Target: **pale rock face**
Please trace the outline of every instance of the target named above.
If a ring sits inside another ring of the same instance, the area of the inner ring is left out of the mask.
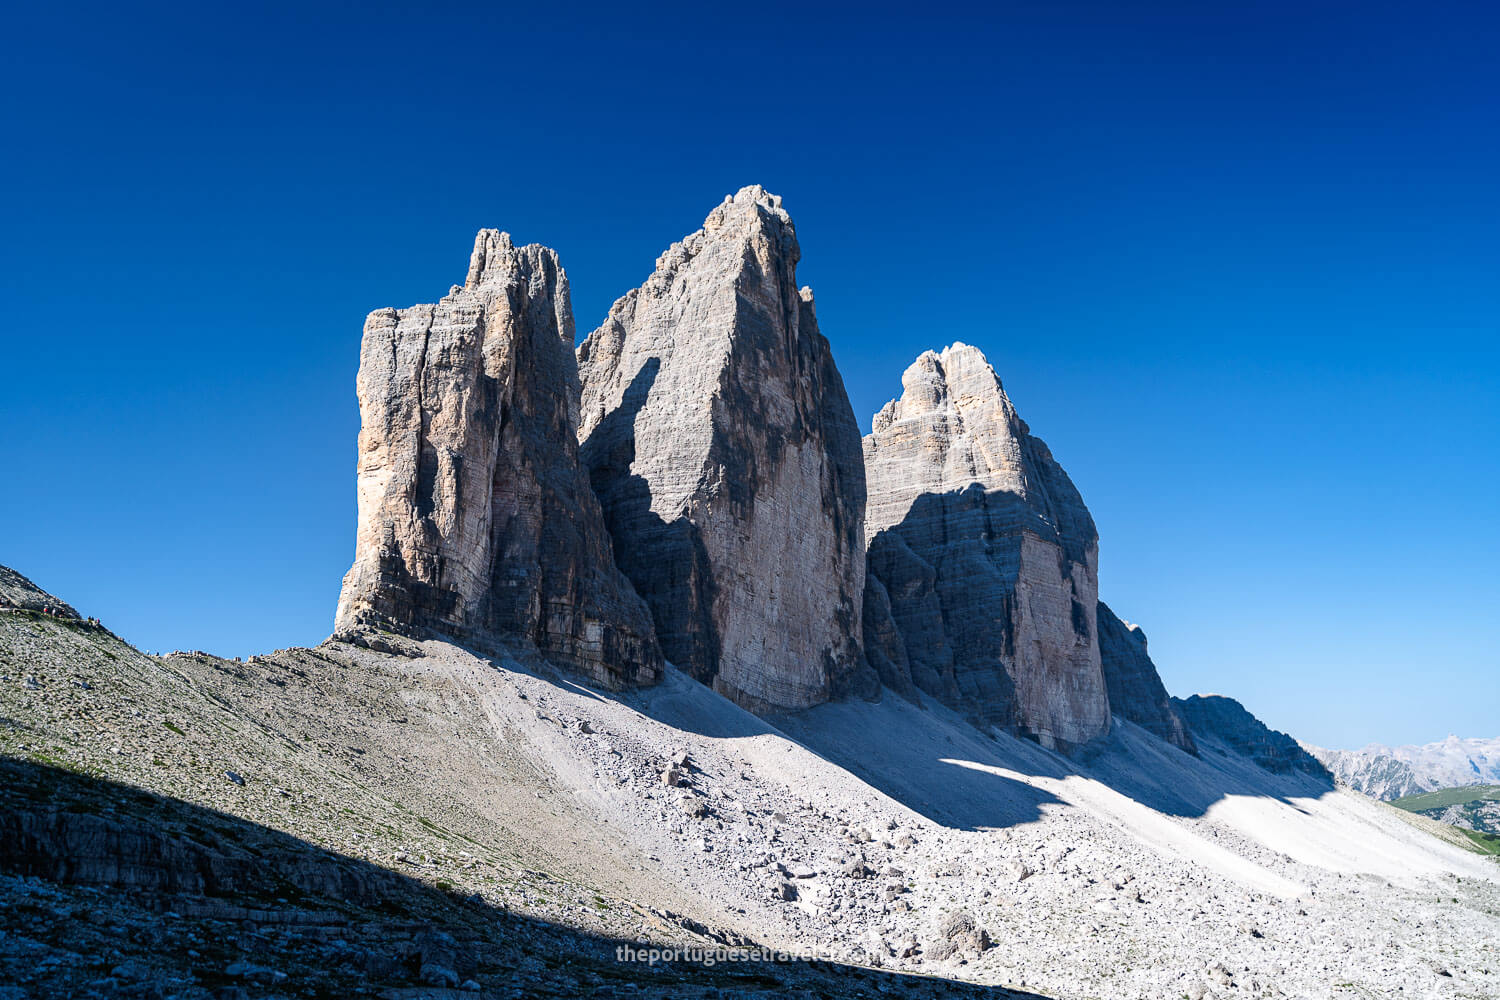
[[[711,212],[701,229],[665,251],[647,283],[616,301],[604,323],[579,347],[582,453],[614,537],[616,560],[651,607],[666,658],[754,711],[805,707],[872,680],[859,650],[865,561],[863,523],[865,492],[858,428],[826,340],[818,331],[811,291],[797,288],[795,270],[800,254],[794,227],[779,198],[757,186],[743,189]]]
[[[1112,712],[1127,719],[1187,752],[1196,755],[1197,750],[1186,725],[1176,711],[1147,650],[1147,641],[1144,631],[1137,625],[1121,621],[1102,600],[1098,605],[1097,621],[1102,669],[1105,677]]]
[[[869,658],[887,684],[898,690],[920,689],[990,725],[1015,730],[1049,746],[1076,747],[1109,732],[1110,710],[1097,639],[1097,532],[1078,493],[1043,443],[1028,432],[981,352],[957,343],[940,353],[925,352],[903,375],[903,396],[882,408],[863,442],[869,498],[865,528],[869,541],[865,636]]]
[[[655,682],[662,662],[646,607],[614,565],[608,535],[575,447],[579,383],[572,349],[574,330],[567,279],[553,251],[537,245],[515,248],[507,234],[484,229],[476,240],[467,278],[437,304],[374,311],[366,321],[357,384],[362,423],[359,440],[358,519],[355,562],[345,579],[336,619],[337,631],[351,634],[368,625],[449,636],[484,649],[502,640],[529,639],[550,659],[609,686]]]

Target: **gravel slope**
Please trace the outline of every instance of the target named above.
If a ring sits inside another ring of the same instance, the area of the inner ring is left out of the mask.
[[[491,662],[444,643],[389,639],[389,653],[335,643],[236,662],[193,653],[150,659],[102,631],[13,612],[0,617],[0,754],[123,782],[252,821],[501,910],[602,936],[761,942],[854,965],[1026,988],[1059,997],[1412,996],[1493,997],[1500,993],[1500,866],[1433,837],[1378,802],[1264,772],[1209,740],[1198,760],[1119,720],[1109,744],[1081,765],[1024,741],[981,734],[938,706],[917,707],[888,693],[881,703],[843,702],[764,721],[672,670],[659,688],[626,695],[602,694],[558,675],[533,657]]]

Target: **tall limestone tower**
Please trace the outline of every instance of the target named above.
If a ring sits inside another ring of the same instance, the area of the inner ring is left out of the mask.
[[[357,388],[363,425],[359,437],[358,520],[355,563],[345,578],[336,618],[336,631],[350,636],[369,626],[451,638],[483,649],[527,640],[549,659],[610,687],[655,683],[663,666],[648,610],[615,565],[600,508],[578,459],[576,437],[579,386],[573,350],[574,326],[567,279],[554,252],[538,245],[515,247],[507,234],[486,229],[477,236],[466,280],[436,304],[374,311],[365,323]]]
[[[980,350],[956,343],[941,353],[924,352],[903,374],[903,395],[880,410],[863,442],[869,493],[866,533],[870,540],[865,633],[869,659],[891,688],[924,691],[965,712],[981,724],[1016,730],[1050,747],[1070,749],[1108,733],[1111,714],[1098,641],[1098,533],[1080,495],[1044,443],[1030,434]]]
[[[616,301],[606,320],[579,348],[582,456],[605,512],[620,566],[649,604],[667,659],[752,710],[806,707],[873,680],[861,656],[865,486],[858,427],[826,340],[818,330],[811,292],[795,282],[800,251],[792,221],[778,197],[757,186],[744,188],[711,212],[701,229],[666,250],[646,284]]]

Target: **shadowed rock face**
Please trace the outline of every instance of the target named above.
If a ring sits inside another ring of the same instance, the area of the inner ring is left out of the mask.
[[[882,408],[863,442],[869,497],[865,530],[869,539],[865,636],[871,663],[896,690],[920,689],[966,712],[981,723],[1015,730],[1050,746],[1074,747],[1108,733],[1110,712],[1097,641],[1097,532],[1078,493],[1043,443],[1028,432],[981,352],[959,343],[938,354],[926,352],[903,374],[903,396]]]
[[[858,428],[826,340],[818,331],[811,292],[797,287],[795,272],[800,253],[793,224],[778,198],[758,186],[743,189],[710,213],[702,229],[666,250],[646,284],[615,302],[605,322],[577,349],[582,389],[581,451],[614,539],[617,562],[650,605],[665,656],[695,677],[751,709],[801,708],[863,683],[869,674],[859,649],[865,568],[863,524],[865,489]]]
[[[553,251],[537,245],[515,248],[507,234],[484,229],[476,240],[467,280],[436,304],[375,311],[366,320],[357,385],[361,411],[358,484],[359,514],[355,563],[345,578],[335,623],[341,633],[371,625],[442,634],[482,647],[517,637],[530,639],[546,657],[610,686],[654,683],[662,662],[646,607],[614,565],[607,530],[576,451],[578,380],[572,348],[574,331],[567,279]]]
[[[1189,753],[1196,755],[1197,750],[1187,727],[1174,708],[1172,702],[1148,653],[1145,633],[1139,626],[1123,622],[1101,601],[1098,605],[1097,619],[1101,665],[1108,689],[1111,711],[1131,721]]]
[[[1278,774],[1301,772],[1332,784],[1333,777],[1324,766],[1287,734],[1270,729],[1234,699],[1218,695],[1195,695],[1185,699],[1172,698],[1173,706],[1200,741],[1217,740],[1232,750],[1250,758],[1263,769]]]

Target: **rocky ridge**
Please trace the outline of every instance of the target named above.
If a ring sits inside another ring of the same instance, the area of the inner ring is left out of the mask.
[[[858,429],[827,341],[819,331],[811,291],[795,282],[800,250],[794,226],[779,198],[754,185],[727,197],[696,232],[668,248],[645,284],[614,302],[607,319],[577,350],[583,392],[579,430],[583,456],[610,527],[619,564],[651,607],[662,648],[670,661],[744,706],[766,709],[809,707],[842,692],[871,688],[860,645],[865,559],[863,531],[865,488]]]
[[[1172,706],[1195,735],[1213,739],[1275,774],[1303,774],[1332,783],[1332,776],[1323,765],[1287,734],[1270,729],[1232,698],[1210,694],[1192,696],[1186,699],[1172,698]]]
[[[374,311],[365,324],[357,386],[361,412],[358,484],[359,511],[355,563],[345,578],[335,622],[340,634],[356,637],[372,628],[444,635],[487,649],[514,640],[531,641],[544,655],[608,686],[655,682],[663,663],[647,609],[615,566],[601,510],[578,460],[576,438],[579,387],[573,353],[574,325],[567,278],[554,252],[538,245],[515,247],[506,233],[484,229],[476,239],[466,280],[436,304]]]
[[[1360,750],[1331,750],[1303,743],[1304,748],[1323,763],[1340,782],[1356,790],[1386,801],[1444,788],[1479,784],[1500,783],[1500,739],[1462,738],[1451,735],[1444,740],[1422,745],[1391,746],[1371,744]]]
[[[354,566],[346,578],[337,616],[338,635],[380,647],[382,630],[451,637],[491,652],[522,639],[559,664],[609,686],[653,684],[664,657],[742,705],[762,712],[809,707],[843,694],[873,696],[880,683],[909,696],[924,692],[976,719],[1068,750],[1104,736],[1112,710],[1192,752],[1138,634],[1098,619],[1098,536],[1083,500],[1043,443],[1029,433],[982,353],[962,343],[920,356],[903,377],[904,395],[885,406],[863,442],[807,290],[795,282],[800,253],[794,225],[777,196],[751,186],[724,200],[699,230],[667,250],[648,282],[620,299],[572,357],[573,323],[566,276],[552,251],[486,229],[476,241],[467,280],[436,305],[371,313],[361,352],[360,516]]]
[[[39,587],[30,580],[9,567],[0,566],[0,608],[15,608],[36,611],[50,610],[70,619],[77,619],[81,616],[74,608]]]

